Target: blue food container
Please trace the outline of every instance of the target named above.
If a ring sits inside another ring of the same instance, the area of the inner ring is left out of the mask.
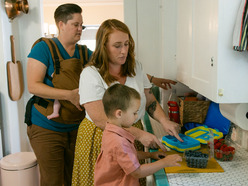
[[[215,129],[209,128],[205,125],[201,126],[199,126],[191,129],[191,130],[186,131],[185,134],[186,135],[193,138],[197,140],[202,144],[207,144],[210,138],[210,133],[209,129],[210,130],[214,133],[213,134],[214,139],[221,139],[223,137],[223,133],[221,131],[220,133],[218,129]]]
[[[176,137],[168,135],[162,137],[162,142],[163,144],[171,149],[175,150],[179,152],[184,152],[186,150],[197,150],[201,148],[201,145],[199,141],[193,138],[180,133],[179,134],[179,135],[184,142],[180,142]]]

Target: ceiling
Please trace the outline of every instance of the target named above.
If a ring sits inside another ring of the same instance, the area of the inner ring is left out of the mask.
[[[85,5],[83,6],[90,5],[104,5],[102,4],[107,5],[118,5],[123,4],[123,1],[125,0],[74,0],[70,1],[70,3],[81,4]],[[68,3],[68,0],[43,0],[43,5],[48,6],[53,6],[59,4]]]

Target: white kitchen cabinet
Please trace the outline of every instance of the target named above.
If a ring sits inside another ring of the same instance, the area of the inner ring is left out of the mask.
[[[183,83],[192,89],[213,101],[219,103],[248,103],[248,51],[240,52],[234,51],[232,48],[233,31],[235,24],[237,14],[241,0],[177,0],[177,50],[176,54],[177,68],[177,80]]]
[[[177,70],[177,80],[189,86],[190,82],[191,67],[192,59],[192,0],[185,0],[178,3],[178,7],[177,11],[178,15],[177,24],[177,42],[176,59],[178,67]]]
[[[142,63],[143,68],[145,72],[158,77],[162,77],[175,80],[176,78],[176,63],[175,59],[176,47],[176,1],[174,0],[124,0],[124,21],[128,26],[135,42],[135,56],[138,61]]]

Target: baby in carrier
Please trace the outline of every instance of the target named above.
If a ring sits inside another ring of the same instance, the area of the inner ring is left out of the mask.
[[[50,119],[48,120],[59,117],[59,111],[61,107],[61,105],[59,101],[60,100],[55,99],[54,101],[53,108],[53,113],[47,116],[47,119]],[[53,74],[52,75],[53,77]]]

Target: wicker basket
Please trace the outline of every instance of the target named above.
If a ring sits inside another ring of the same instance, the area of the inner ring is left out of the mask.
[[[179,98],[179,105],[180,121],[182,125],[189,122],[198,123],[204,123],[208,110],[210,103],[210,101],[184,101],[180,96]]]

